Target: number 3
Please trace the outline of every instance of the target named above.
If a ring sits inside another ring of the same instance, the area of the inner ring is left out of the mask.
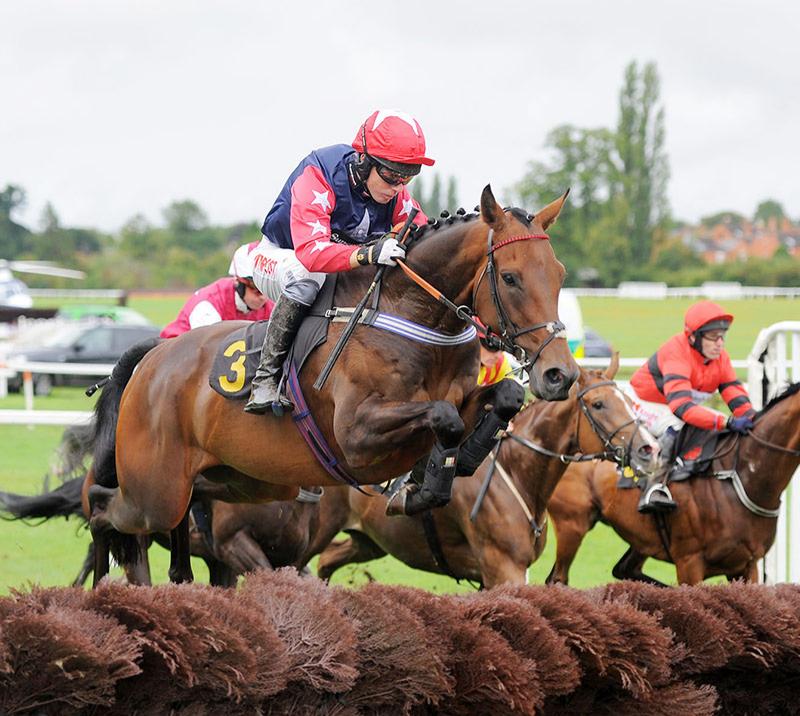
[[[222,354],[226,357],[230,357],[240,353],[239,357],[230,364],[229,371],[235,374],[236,378],[232,381],[225,375],[218,376],[218,381],[220,386],[223,391],[231,393],[235,393],[239,391],[244,387],[245,381],[245,368],[244,364],[246,359],[245,344],[245,340],[237,340],[229,345]]]

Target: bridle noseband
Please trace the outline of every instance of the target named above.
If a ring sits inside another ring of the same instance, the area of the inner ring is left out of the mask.
[[[515,242],[533,240],[549,240],[550,236],[544,233],[519,235],[508,238],[493,245],[493,229],[489,229],[487,239],[487,265],[480,277],[473,292],[473,301],[484,275],[488,276],[489,291],[497,314],[499,331],[495,332],[490,326],[486,326],[486,340],[490,347],[503,350],[510,353],[528,368],[533,366],[545,348],[556,338],[566,338],[566,328],[560,320],[541,322],[519,330],[508,315],[499,294],[494,253],[499,249]],[[515,342],[517,337],[544,328],[550,333],[540,345],[532,358],[528,357],[527,351]]]
[[[605,449],[598,453],[577,453],[573,455],[558,453],[511,433],[507,433],[503,437],[511,439],[529,449],[544,455],[559,459],[562,463],[585,462],[598,459],[605,460],[612,460],[622,467],[630,464],[630,453],[633,443],[617,445],[613,444],[614,438],[623,430],[632,424],[639,425],[640,421],[635,418],[626,422],[609,432],[591,415],[583,399],[588,392],[601,386],[612,385],[616,390],[620,390],[615,381],[608,380],[591,385],[579,392],[576,397],[578,405],[595,433],[602,442]],[[580,414],[576,415],[575,440],[579,443]]]

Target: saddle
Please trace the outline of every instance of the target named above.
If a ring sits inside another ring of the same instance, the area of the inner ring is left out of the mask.
[[[685,424],[678,436],[672,460],[672,467],[667,477],[667,482],[678,482],[683,481],[693,476],[700,476],[707,472],[716,453],[718,443],[724,434],[716,431],[711,431]]]
[[[684,481],[690,477],[704,475],[709,469],[714,456],[717,452],[718,443],[729,434],[714,431],[710,431],[685,424],[678,436],[675,445],[671,468],[664,481],[665,483],[678,482]],[[629,489],[636,487],[643,489],[647,483],[638,476],[631,467],[617,467],[619,476],[617,483],[617,489]]]
[[[269,321],[258,321],[232,331],[221,341],[209,374],[209,386],[225,398],[238,399],[248,398],[251,383],[259,364],[261,350]],[[290,366],[294,363],[298,371],[314,349],[326,341],[330,320],[327,313],[332,306],[337,276],[330,274],[327,279],[299,330],[284,366],[284,376],[288,375]],[[286,389],[285,378],[282,383],[282,390]]]

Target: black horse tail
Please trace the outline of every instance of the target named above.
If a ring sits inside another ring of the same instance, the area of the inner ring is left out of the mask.
[[[75,515],[83,518],[81,495],[84,477],[80,476],[67,481],[56,489],[36,496],[24,496],[0,491],[0,510],[14,520],[41,519],[45,521],[54,517],[69,517]]]
[[[111,488],[118,486],[115,461],[115,453],[116,431],[122,394],[132,375],[135,368],[145,355],[163,340],[159,338],[149,338],[134,345],[123,354],[116,364],[108,381],[103,387],[101,395],[96,404],[93,419],[93,429],[90,442],[94,449],[94,480],[97,484]]]

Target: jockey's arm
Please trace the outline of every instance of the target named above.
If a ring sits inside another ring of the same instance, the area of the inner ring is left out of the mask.
[[[321,170],[313,166],[308,166],[292,185],[290,219],[292,239],[298,260],[311,272],[332,273],[351,270],[364,262],[359,260],[358,248],[332,242],[330,218],[336,204],[335,194]],[[404,186],[398,195],[392,219],[393,224],[402,224],[412,207],[420,208]],[[420,211],[414,221],[419,225],[426,223],[428,218]]]
[[[675,359],[666,359],[663,365],[659,365],[664,377],[664,394],[670,410],[681,420],[696,427],[708,430],[722,431],[726,425],[726,420],[725,416],[715,411],[700,405],[693,400],[692,394],[694,389],[688,377],[691,373],[691,367]]]
[[[301,175],[295,180],[291,190],[290,224],[295,253],[298,259],[308,271],[315,273],[335,273],[352,269],[351,258],[355,251],[352,246],[338,244],[331,241],[330,217],[336,205],[336,196],[320,169],[314,166],[307,166]]]
[[[222,321],[221,315],[213,304],[207,300],[199,301],[192,310],[188,318],[190,328],[192,329],[217,323]]]
[[[746,389],[742,383],[738,378],[732,365],[728,354],[724,351],[719,359],[721,371],[721,381],[718,389],[722,397],[735,417],[739,417],[746,414],[752,414],[755,412]]]

